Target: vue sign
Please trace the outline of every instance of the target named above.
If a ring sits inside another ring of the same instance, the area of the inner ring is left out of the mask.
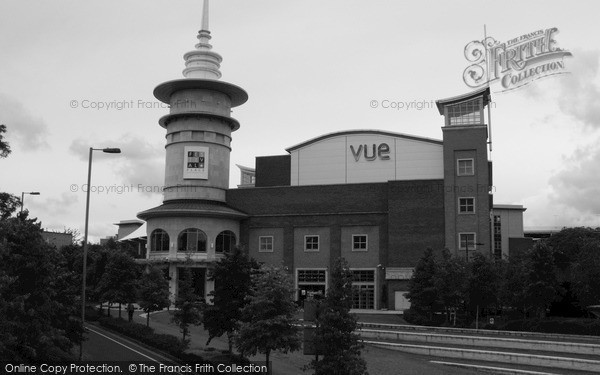
[[[381,160],[390,160],[390,149],[389,145],[385,143],[378,144],[380,145],[373,144],[372,147],[368,147],[366,144],[358,146],[356,149],[354,145],[350,145],[350,149],[353,155],[356,162],[360,161],[361,155],[365,157],[363,158],[368,161],[373,161],[378,158]]]

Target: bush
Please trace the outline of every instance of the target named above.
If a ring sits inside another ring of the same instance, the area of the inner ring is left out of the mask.
[[[166,334],[156,334],[153,329],[142,324],[136,323],[131,323],[123,319],[108,317],[101,317],[98,322],[103,326],[130,337],[138,340],[146,344],[169,353],[176,356],[180,356],[188,345],[174,336]]]
[[[508,321],[504,324],[499,326],[498,329],[504,330],[528,332],[554,333],[559,334],[586,335],[600,336],[600,321],[593,319],[580,319],[572,318],[568,319],[560,318],[552,318],[548,319],[525,319]]]
[[[97,309],[91,306],[86,306],[85,311],[85,317],[86,321],[98,321],[101,316],[101,315]]]

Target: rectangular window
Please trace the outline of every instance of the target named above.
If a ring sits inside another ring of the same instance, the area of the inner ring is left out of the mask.
[[[308,235],[304,237],[305,248],[304,246],[304,251],[319,251],[319,236],[317,235]]]
[[[475,211],[475,199],[471,197],[467,198],[459,198],[459,213],[474,213]]]
[[[457,175],[459,176],[463,176],[474,175],[474,159],[458,159],[457,162]]]
[[[352,251],[367,251],[368,249],[368,239],[367,235],[352,235],[352,242],[353,244]]]
[[[469,251],[476,250],[476,234],[474,233],[459,233],[459,249],[462,250],[467,250],[467,245]]]
[[[448,106],[448,110],[447,114],[449,121],[449,125],[476,125],[483,124],[483,103],[481,98],[474,99],[462,102]]]
[[[494,222],[493,226],[494,230],[494,254],[497,260],[502,258],[502,246],[501,223],[501,216],[495,214],[494,218]]]
[[[326,270],[298,270],[298,283],[326,283]]]
[[[259,252],[273,252],[273,236],[260,236],[259,239]]]

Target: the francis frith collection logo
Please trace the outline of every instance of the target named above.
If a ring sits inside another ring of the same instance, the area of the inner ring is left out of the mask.
[[[558,28],[549,28],[544,30],[540,29],[530,33],[522,35],[502,43],[491,37],[486,37],[480,41],[473,41],[466,46],[464,52],[466,59],[472,64],[465,69],[463,76],[464,81],[469,87],[478,88],[486,85],[499,84],[502,88],[498,91],[506,91],[518,88],[528,84],[537,79],[553,75],[568,73],[565,66],[564,58],[572,56],[570,52],[558,47],[554,38],[558,32]]]

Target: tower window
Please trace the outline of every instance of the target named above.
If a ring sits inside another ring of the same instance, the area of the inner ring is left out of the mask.
[[[457,175],[459,176],[463,176],[474,175],[474,159],[458,159],[457,162]]]
[[[181,232],[178,238],[178,251],[191,252],[206,252],[206,248],[207,238],[204,232],[198,229],[193,228],[189,228]]]
[[[475,199],[473,198],[459,198],[459,213],[474,213],[475,211]]]
[[[352,239],[353,244],[352,251],[367,251],[368,249],[368,239],[367,235],[354,235],[353,234]]]
[[[273,252],[273,240],[274,240],[273,236],[260,236],[259,239],[259,252]]]
[[[308,235],[304,237],[305,246],[304,249],[306,251],[319,251],[319,236],[317,235]]]
[[[483,124],[483,104],[481,98],[478,98],[447,106],[447,116],[449,120],[449,125],[476,125]]]
[[[236,243],[236,238],[234,233],[230,231],[223,231],[217,236],[216,240],[215,249],[216,253],[227,253],[231,251],[235,247]]]
[[[467,250],[467,246],[469,251],[476,250],[476,234],[474,233],[459,233],[459,249],[462,250]]]
[[[151,234],[151,251],[156,252],[169,252],[169,236],[167,232],[161,229],[155,229]]]

